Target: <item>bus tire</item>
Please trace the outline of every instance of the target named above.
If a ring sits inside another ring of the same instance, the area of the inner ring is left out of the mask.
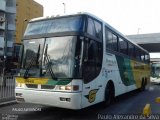
[[[145,87],[147,84],[147,78],[145,78]]]
[[[108,106],[112,103],[115,96],[114,93],[114,86],[113,82],[108,82],[105,89],[105,98],[104,105],[107,106]]]
[[[141,87],[140,90],[143,91],[145,90],[146,83],[144,79],[142,79]]]

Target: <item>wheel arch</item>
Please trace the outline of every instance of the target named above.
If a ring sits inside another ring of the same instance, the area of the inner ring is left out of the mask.
[[[113,90],[114,97],[115,95],[115,86],[113,80],[109,80],[106,84],[104,91],[104,100],[105,98],[105,90],[108,84],[109,85],[110,85]]]

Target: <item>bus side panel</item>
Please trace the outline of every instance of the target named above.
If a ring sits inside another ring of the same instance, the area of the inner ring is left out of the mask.
[[[132,60],[131,60],[128,58],[126,58],[122,56],[116,56],[117,61],[119,69],[120,77],[121,80],[125,87],[127,87],[125,92],[129,92],[130,91],[141,87],[141,85],[143,78],[144,80],[147,79],[148,81],[149,77],[149,65],[148,65],[144,63]],[[132,86],[136,86],[134,87],[132,89]]]
[[[147,64],[135,61],[131,60],[131,64],[134,78],[136,82],[136,87],[139,88],[140,88],[142,84],[142,80],[148,80],[145,82],[149,83],[150,81],[150,68],[149,64]]]
[[[136,89],[140,87],[141,86],[142,78],[149,78],[149,66],[143,63],[137,62],[124,57],[108,53],[107,52],[103,59],[103,62],[101,71],[97,78],[86,84],[83,84],[82,97],[82,108],[104,101],[105,89],[107,84],[109,80],[113,82],[115,90],[115,96],[117,96]],[[138,64],[138,68],[137,66]]]
[[[134,85],[129,87],[125,86],[123,82],[122,81],[118,64],[117,60],[115,55],[108,53],[103,57],[103,62],[102,66],[103,66],[100,73],[97,78],[96,78],[90,82],[86,84],[83,84],[82,97],[82,108],[93,105],[94,104],[104,101],[105,89],[107,84],[109,80],[113,82],[115,89],[115,96],[119,95],[131,90],[135,89],[135,83]]]

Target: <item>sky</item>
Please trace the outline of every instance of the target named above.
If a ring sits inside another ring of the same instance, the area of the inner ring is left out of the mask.
[[[71,13],[84,12],[88,12],[93,14],[102,19],[119,31],[123,34],[126,35],[138,34],[155,33],[160,32],[160,0],[34,0],[37,2],[43,5],[44,9],[44,16],[50,16],[64,13],[64,7],[65,9],[65,13],[67,14]]]
[[[87,12],[91,13],[99,17],[108,23],[119,31],[125,35],[136,34],[153,33],[160,32],[160,0],[34,0],[37,2],[43,5],[44,7],[44,16],[49,16],[53,15],[62,14],[64,13],[64,4],[62,3],[65,3],[65,7],[66,13]]]

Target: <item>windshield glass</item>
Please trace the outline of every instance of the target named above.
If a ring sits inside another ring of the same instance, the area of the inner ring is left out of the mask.
[[[24,76],[31,77],[49,77],[54,79],[55,78],[75,78],[79,77],[79,73],[78,75],[77,73],[79,69],[79,65],[80,57],[75,57],[80,54],[79,50],[80,52],[81,47],[76,47],[78,43],[78,46],[81,46],[81,42],[79,40],[77,43],[77,36],[65,36],[63,37],[57,37],[47,38],[28,40],[24,40],[24,53],[23,57],[22,68],[20,72],[20,75],[26,77]]]
[[[29,71],[28,75],[31,76],[39,76],[39,66],[41,63],[43,49],[44,43],[44,38],[40,39],[38,39],[26,40],[24,42],[24,50],[23,55],[22,68],[23,68],[20,72],[22,76],[24,76],[27,69],[29,69]]]
[[[83,17],[81,16],[69,16],[71,17],[66,17],[54,18],[52,19],[33,22],[30,22],[28,25],[24,36],[35,35],[41,34],[52,33],[64,32],[71,31],[82,31],[83,29]]]
[[[46,59],[46,55],[44,55],[44,59],[43,66],[45,66],[46,67],[42,70],[46,71],[46,75],[48,76],[50,74],[49,71],[47,72],[48,67],[52,67],[51,68],[56,78],[72,78],[73,76],[74,61],[75,49],[76,37],[70,36],[66,36],[68,37],[58,37],[48,38],[47,37],[46,42],[47,47],[48,45],[47,54],[49,58],[49,61],[44,60]],[[48,65],[49,63],[49,66]]]
[[[151,73],[152,77],[160,77],[160,64],[158,63],[153,63],[151,67],[152,69],[152,75]]]

